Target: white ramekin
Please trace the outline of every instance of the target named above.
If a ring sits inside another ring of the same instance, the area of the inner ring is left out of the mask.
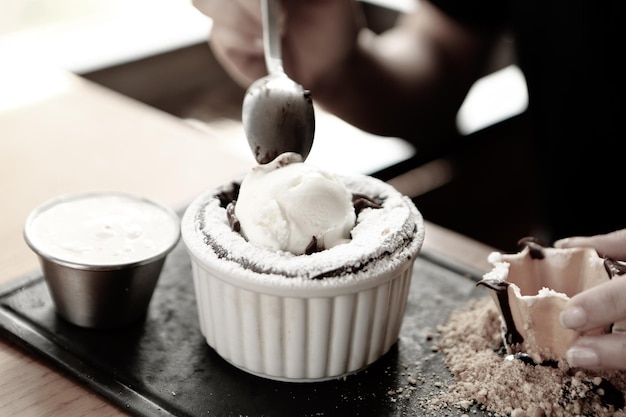
[[[198,197],[186,210],[182,223],[183,240],[190,255],[201,330],[207,342],[221,357],[242,370],[270,379],[299,382],[318,381],[336,378],[355,372],[373,363],[390,349],[398,339],[410,286],[414,261],[420,251],[424,237],[423,218],[411,201],[383,182],[367,176],[353,176],[343,178],[351,191],[372,196],[384,200],[382,209],[365,209],[350,243],[310,255],[297,256],[282,252],[277,253],[258,248],[247,242],[237,233],[231,231],[218,195],[224,195],[224,189],[213,190]],[[380,221],[381,212],[389,224]],[[372,229],[366,223],[379,222]],[[368,227],[368,233],[359,231]],[[346,266],[353,267],[348,273]]]

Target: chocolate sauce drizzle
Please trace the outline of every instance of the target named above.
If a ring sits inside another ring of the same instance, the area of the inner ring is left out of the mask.
[[[494,291],[498,299],[502,314],[505,326],[505,341],[508,346],[515,348],[525,341],[524,339],[517,329],[514,322],[507,291],[510,283],[506,281],[498,279],[483,279],[476,284],[478,286],[484,286]]]

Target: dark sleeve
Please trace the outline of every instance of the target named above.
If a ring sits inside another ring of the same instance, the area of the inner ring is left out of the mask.
[[[500,28],[508,24],[510,13],[509,14],[510,5],[508,0],[426,0],[438,8],[451,17],[464,23],[476,27],[488,29]]]

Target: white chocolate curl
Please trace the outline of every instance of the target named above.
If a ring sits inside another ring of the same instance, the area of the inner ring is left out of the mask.
[[[235,214],[240,223],[242,235],[253,244],[273,250],[290,252],[297,255],[304,254],[314,238],[317,240],[317,247],[330,248],[350,240],[350,233],[355,224],[356,218],[351,194],[339,178],[316,167],[303,163],[301,157],[294,153],[286,153],[279,156],[272,162],[255,167],[242,181],[235,209]]]

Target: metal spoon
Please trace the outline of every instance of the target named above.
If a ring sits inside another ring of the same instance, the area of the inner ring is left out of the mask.
[[[263,164],[270,162],[280,154],[288,151],[300,154],[304,160],[308,155],[312,146],[315,128],[315,120],[313,106],[309,91],[288,77],[284,71],[282,62],[279,14],[279,0],[261,0],[263,25],[263,42],[268,75],[257,80],[248,88],[244,98],[242,110],[242,120],[245,133],[251,149],[258,163]]]

